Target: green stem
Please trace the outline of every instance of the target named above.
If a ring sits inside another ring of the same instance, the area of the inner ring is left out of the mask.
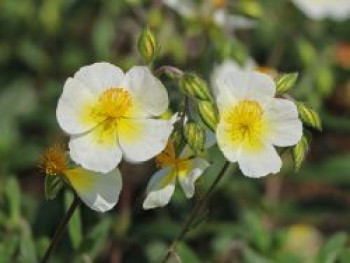
[[[169,247],[164,257],[161,262],[165,263],[168,261],[178,245],[182,240],[190,229],[192,225],[198,216],[205,206],[206,202],[208,201],[217,185],[224,176],[229,169],[228,170],[229,164],[230,163],[226,161],[223,167],[218,175],[205,193],[198,201],[195,205],[193,209],[185,222],[181,230]]]
[[[78,197],[74,192],[74,199],[68,211],[60,223],[49,246],[41,262],[42,263],[47,263],[52,252],[62,237],[63,234],[67,226],[69,221],[80,202]]]

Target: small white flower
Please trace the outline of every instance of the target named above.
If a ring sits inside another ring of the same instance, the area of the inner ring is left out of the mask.
[[[168,106],[168,97],[166,89],[158,79],[153,76],[147,67],[138,66],[131,68],[125,75],[120,68],[108,63],[96,63],[82,68],[71,78],[66,81],[62,94],[59,100],[56,113],[58,122],[61,128],[71,136],[69,144],[71,158],[77,163],[90,170],[105,173],[112,171],[121,161],[122,155],[128,160],[135,162],[145,161],[155,156],[164,149],[173,127],[171,120],[153,119],[167,110]]]
[[[177,178],[187,198],[193,197],[195,190],[195,181],[201,176],[203,172],[209,165],[207,161],[198,157],[191,158],[189,149],[186,147],[180,157],[176,157],[174,146],[172,142],[169,142],[165,150],[157,156],[157,165],[162,168],[153,175],[148,184],[147,189],[147,195],[143,205],[143,209],[150,209],[167,205],[171,198],[175,190],[176,178]]]
[[[279,172],[282,166],[282,162],[276,151],[274,146],[281,147],[291,146],[297,143],[301,139],[302,133],[302,124],[298,117],[296,105],[292,102],[286,99],[274,98],[276,88],[273,79],[268,75],[256,72],[244,72],[236,71],[216,79],[216,98],[220,116],[220,120],[216,132],[217,139],[219,147],[227,159],[232,162],[237,162],[244,175],[251,177],[259,177]]]
[[[46,150],[44,154],[39,161],[39,167],[46,176],[61,176],[66,180],[85,204],[92,209],[99,212],[105,212],[113,208],[118,201],[120,192],[122,187],[122,178],[119,169],[117,168],[105,175],[87,170],[79,167],[72,168],[68,167],[68,162],[64,148],[60,145],[54,145]]]
[[[216,80],[219,79],[223,79],[226,75],[233,74],[238,71],[242,72],[243,71],[252,71],[256,70],[257,66],[256,62],[251,58],[249,57],[246,62],[244,66],[239,65],[236,61],[232,59],[228,59],[224,60],[221,64],[215,66],[213,72],[211,76],[211,85],[213,89],[213,91],[215,94],[217,89],[216,84]]]
[[[345,20],[350,18],[350,0],[292,0],[296,6],[310,18],[316,20],[320,20],[326,18],[330,18],[336,20]]]

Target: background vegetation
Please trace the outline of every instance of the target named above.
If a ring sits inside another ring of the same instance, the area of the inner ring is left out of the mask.
[[[299,79],[293,92],[296,97],[307,102],[320,111],[323,122],[323,132],[314,132],[307,163],[295,174],[289,154],[284,155],[285,164],[281,174],[258,180],[243,177],[237,170],[226,176],[211,199],[207,213],[179,247],[178,253],[183,262],[245,262],[249,263],[350,262],[349,234],[350,222],[350,78],[350,32],[349,21],[337,22],[329,20],[311,21],[288,0],[254,0],[226,1],[226,12],[243,15],[256,21],[254,28],[233,30],[215,24],[210,13],[197,8],[197,17],[184,16],[165,5],[162,1],[130,0],[1,0],[0,5],[0,252],[0,262],[36,263],[41,258],[58,223],[71,199],[70,193],[61,194],[55,201],[46,201],[44,195],[44,178],[36,168],[37,159],[45,147],[57,141],[67,141],[58,127],[55,116],[56,104],[66,78],[83,65],[105,60],[127,69],[133,65],[142,63],[136,48],[137,38],[142,28],[147,24],[155,31],[161,46],[161,51],[155,65],[174,65],[184,70],[196,72],[209,82],[213,67],[229,57],[243,66],[248,58],[253,58],[258,65],[270,67],[283,72],[300,71]],[[71,222],[68,231],[52,257],[52,262],[157,262],[176,233],[193,205],[194,200],[186,200],[180,190],[166,208],[149,211],[141,210],[147,181],[156,168],[152,161],[145,164],[133,166],[123,163],[121,167],[124,177],[124,186],[120,202],[111,212],[101,215],[81,206]],[[215,146],[207,152],[210,160],[215,162],[198,183],[198,195],[211,181],[225,160]],[[177,101],[178,93],[174,84],[164,79],[173,101]],[[225,1],[206,0],[218,8]]]

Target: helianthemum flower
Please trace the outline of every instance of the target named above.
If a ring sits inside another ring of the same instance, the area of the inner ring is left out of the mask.
[[[170,140],[165,150],[156,157],[157,164],[161,169],[153,175],[148,184],[147,189],[147,195],[143,205],[144,209],[151,209],[157,207],[162,207],[168,204],[175,190],[176,178],[177,178],[187,198],[193,197],[195,190],[195,181],[201,176],[203,172],[209,165],[207,161],[198,157],[191,157],[189,148],[185,148],[180,157],[176,157],[175,151],[173,143]]]
[[[113,208],[118,201],[119,196],[122,186],[121,174],[117,168],[107,174],[101,174],[84,169],[80,167],[76,167],[70,168],[68,165],[68,160],[64,148],[58,144],[47,149],[39,161],[39,168],[48,176],[62,176],[67,183],[72,187],[83,202],[92,209],[100,212],[104,212]]]
[[[147,160],[155,156],[164,149],[172,129],[172,122],[168,120],[154,119],[168,109],[168,97],[166,89],[158,79],[153,76],[147,67],[135,66],[125,73],[119,68],[108,63],[96,63],[80,69],[73,77],[68,79],[64,86],[63,93],[59,100],[56,113],[59,124],[63,130],[71,136],[69,144],[71,158],[77,163],[88,169],[99,172],[106,173],[114,169],[121,160],[122,154],[127,160],[138,162]]]
[[[240,169],[246,176],[253,177],[259,177],[264,176],[270,173],[276,173],[280,171],[282,163],[280,158],[274,146],[283,147],[295,145],[301,139],[302,133],[302,123],[298,118],[298,114],[296,106],[292,101],[279,98],[274,98],[276,88],[273,79],[268,75],[256,72],[237,72],[225,75],[223,75],[216,80],[216,95],[217,103],[220,115],[220,120],[216,132],[218,144],[225,157],[232,162],[238,162]]]
[[[350,0],[292,0],[295,4],[297,6],[310,18],[316,20],[320,20],[328,17],[335,20],[347,20],[350,16]]]

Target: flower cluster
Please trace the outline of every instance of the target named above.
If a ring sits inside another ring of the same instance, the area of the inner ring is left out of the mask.
[[[227,61],[215,68],[212,76],[210,89],[204,80],[192,73],[185,73],[177,68],[166,66],[154,70],[145,66],[135,66],[125,73],[118,67],[106,62],[97,63],[83,67],[65,82],[62,94],[58,102],[56,114],[59,126],[70,137],[67,151],[62,146],[53,146],[46,151],[40,161],[40,167],[46,175],[46,188],[49,199],[53,198],[65,184],[70,186],[87,206],[97,211],[104,212],[110,210],[117,203],[122,187],[122,177],[118,167],[122,159],[132,163],[145,161],[154,158],[159,169],[149,181],[143,206],[145,210],[165,206],[169,202],[178,182],[187,198],[194,197],[196,181],[210,165],[202,153],[216,143],[228,162],[237,163],[243,175],[255,178],[277,173],[281,170],[282,161],[278,153],[278,148],[285,147],[291,150],[299,167],[307,151],[308,140],[303,134],[302,120],[310,126],[321,128],[317,114],[303,103],[293,101],[286,93],[294,84],[298,74],[283,74],[259,69],[251,59],[244,68],[240,67],[233,61]],[[169,100],[166,88],[155,75],[162,73],[172,73],[176,80],[183,99],[178,108],[178,113],[170,118],[160,118],[168,111]],[[148,28],[147,33],[142,36],[139,45],[146,62],[152,62],[157,52],[157,43]],[[148,47],[141,48],[147,42]]]

